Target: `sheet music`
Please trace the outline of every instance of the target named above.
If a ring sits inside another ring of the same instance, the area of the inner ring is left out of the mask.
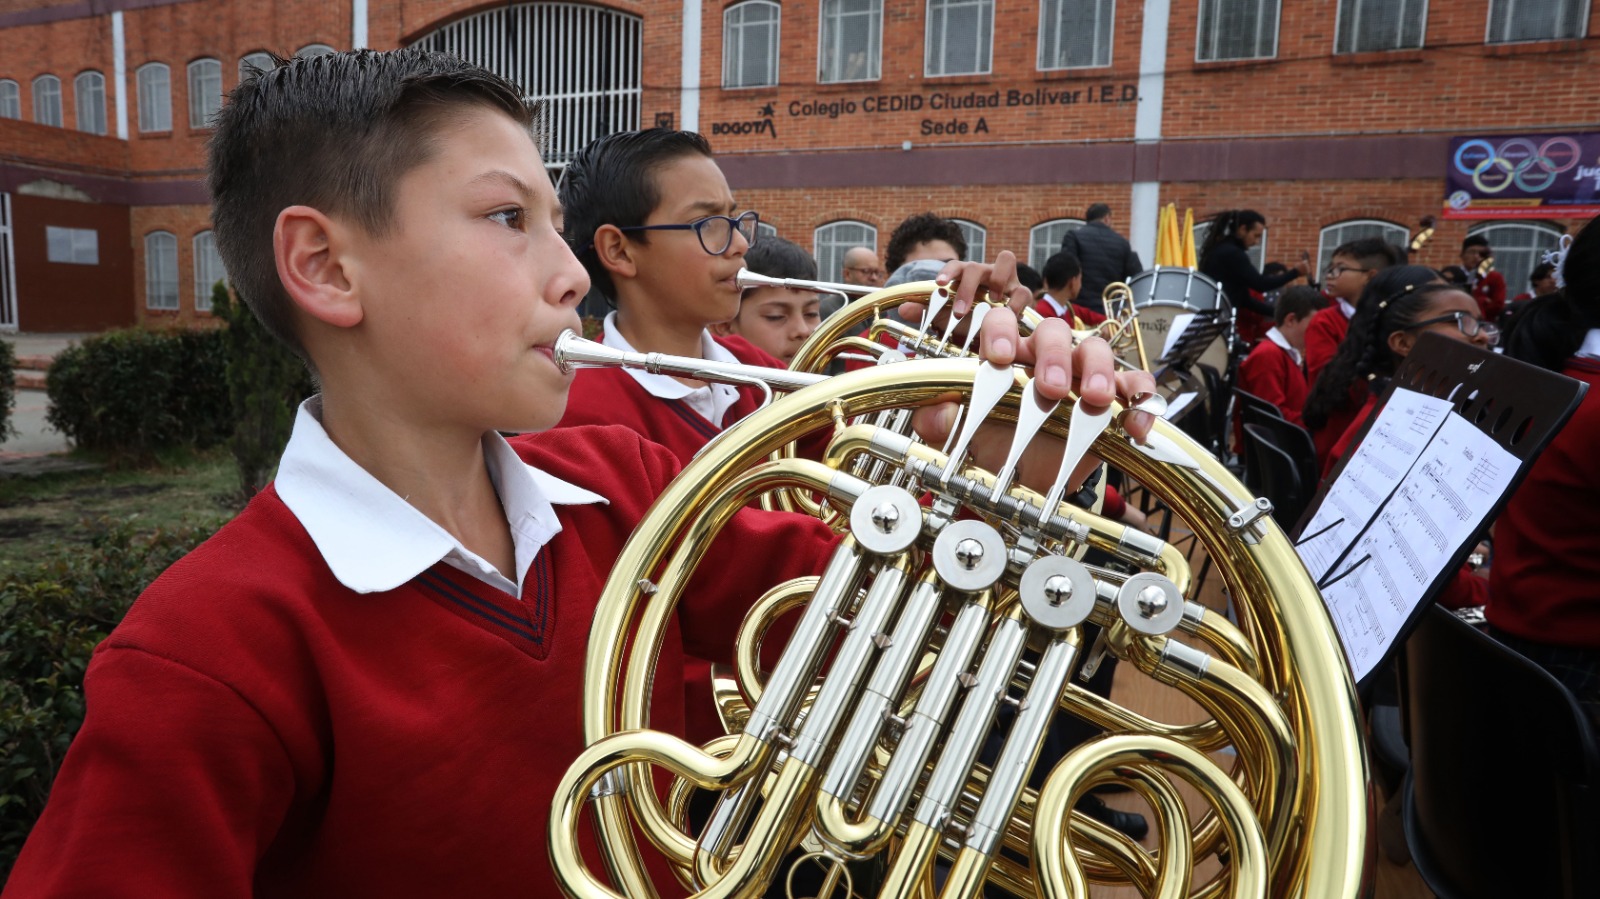
[[[1363,679],[1384,656],[1392,640],[1459,548],[1483,528],[1485,515],[1508,488],[1520,462],[1459,415],[1448,411],[1434,429],[1433,435],[1378,516],[1358,539],[1322,592],[1357,680]],[[1372,442],[1374,428],[1362,446]],[[1397,449],[1388,458],[1401,458]]]
[[[1178,394],[1170,400],[1166,411],[1162,417],[1167,420],[1175,420],[1180,413],[1198,396],[1198,392],[1192,391]]]
[[[1453,409],[1449,401],[1397,387],[1305,529],[1296,549],[1317,584],[1324,584],[1332,566],[1370,520],[1381,504],[1392,494]]]
[[[1155,358],[1163,360],[1169,358],[1174,348],[1195,317],[1195,313],[1184,313],[1174,316],[1166,336],[1161,354]]]

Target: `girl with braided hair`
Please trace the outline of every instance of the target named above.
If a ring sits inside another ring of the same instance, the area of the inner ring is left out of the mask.
[[[1558,293],[1532,300],[1519,313],[1505,353],[1587,382],[1591,387],[1571,419],[1539,455],[1496,523],[1496,558],[1490,582],[1494,598],[1487,612],[1491,634],[1543,667],[1570,688],[1593,720],[1600,722],[1600,608],[1595,585],[1600,582],[1600,457],[1594,448],[1600,440],[1600,221],[1597,217],[1577,235],[1558,271],[1565,285]]]
[[[1363,404],[1371,396],[1367,381],[1377,362],[1377,336],[1372,332],[1377,323],[1377,307],[1386,299],[1440,279],[1435,271],[1424,266],[1406,265],[1382,269],[1370,278],[1356,300],[1356,309],[1332,359],[1323,364],[1317,376],[1310,381],[1310,387],[1303,409],[1303,423],[1312,434],[1318,461],[1325,475],[1339,456],[1334,450],[1352,421],[1359,419]]]

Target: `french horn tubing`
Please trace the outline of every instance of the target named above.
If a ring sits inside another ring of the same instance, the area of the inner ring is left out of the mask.
[[[1252,498],[1224,466],[1160,418],[1143,444],[1123,430],[1124,406],[1094,412],[1073,402],[1041,403],[1026,372],[959,356],[959,341],[919,329],[909,344],[877,365],[833,377],[740,366],[713,371],[701,360],[617,353],[567,334],[555,348],[562,365],[628,365],[699,378],[766,382],[775,399],[710,442],[657,499],[614,564],[593,621],[585,674],[585,750],[562,777],[551,808],[550,849],[560,888],[572,897],[655,897],[660,889],[702,897],[762,897],[806,866],[821,871],[823,895],[978,897],[991,885],[1021,896],[1084,897],[1089,883],[1131,884],[1146,896],[1356,897],[1373,850],[1366,824],[1369,784],[1354,685],[1317,590],[1264,501]],[[825,570],[754,596],[719,700],[729,733],[701,747],[650,729],[649,698],[656,656],[684,587],[718,531],[739,508],[780,487],[822,496],[841,538]],[[1229,589],[1238,623],[1195,602],[1186,556],[1165,541],[1061,501],[1089,454],[1128,472],[1191,526]],[[1106,652],[1197,701],[1207,719],[1182,725],[1158,721],[1083,689],[1074,679]],[[1154,812],[1154,850],[1072,810],[1087,790],[1112,780],[1130,787]],[[1057,759],[1039,791],[1027,786],[1052,716],[1079,715],[1106,732]],[[966,411],[950,444],[936,449],[911,434],[905,410],[955,394]],[[1016,459],[1037,438],[1065,444],[1060,473],[1044,494],[1013,483]],[[989,471],[968,458],[971,436],[984,420],[1013,424],[1008,464]],[[757,663],[762,636],[784,612],[799,616],[773,669]],[[931,283],[876,292],[856,301],[876,308],[914,298],[940,303]],[[821,459],[783,457],[782,449],[819,430],[833,435]],[[796,368],[821,362],[846,333],[822,323],[823,344],[801,348]],[[695,789],[715,792],[715,807],[702,827],[690,826],[686,798]],[[1015,714],[991,764],[979,760],[1002,705]],[[603,863],[597,871],[580,849],[580,829],[595,827]],[[1207,811],[1191,815],[1174,782],[1192,784]],[[1217,874],[1193,884],[1196,861],[1209,856],[1221,864]],[[669,868],[679,883],[652,883],[647,865]],[[1085,646],[1084,625],[1101,626],[1103,640]]]

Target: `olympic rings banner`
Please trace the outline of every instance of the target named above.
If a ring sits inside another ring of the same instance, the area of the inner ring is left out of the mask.
[[[1487,137],[1460,137],[1451,139],[1444,219],[1516,218],[1578,218],[1600,214],[1600,133],[1574,133],[1570,134],[1506,135]]]

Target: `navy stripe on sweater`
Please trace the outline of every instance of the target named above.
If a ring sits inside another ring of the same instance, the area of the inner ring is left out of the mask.
[[[447,601],[485,620],[526,640],[542,645],[543,627],[521,617],[512,614],[462,588],[436,573],[428,571],[419,576],[419,582]]]

